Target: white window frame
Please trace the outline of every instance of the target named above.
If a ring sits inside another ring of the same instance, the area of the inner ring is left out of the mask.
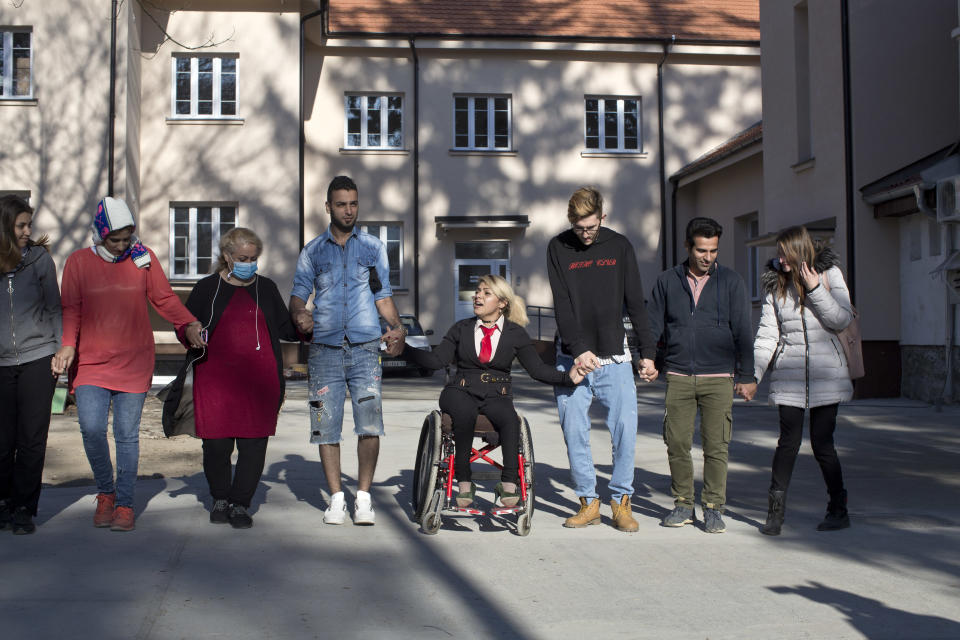
[[[212,253],[211,258],[215,265],[218,255],[218,250],[220,239],[220,208],[232,208],[234,212],[234,228],[241,226],[240,221],[240,208],[238,202],[170,202],[169,207],[169,262],[167,272],[170,280],[198,280],[210,274],[197,272],[197,209],[203,207],[211,207],[211,245]],[[176,274],[176,256],[175,211],[184,208],[189,209],[188,218],[189,225],[187,251],[189,262],[189,271],[185,274]]]
[[[32,100],[34,84],[33,70],[34,58],[34,35],[31,27],[8,27],[0,29],[0,41],[2,60],[2,76],[0,76],[0,86],[2,93],[0,100]],[[13,79],[14,75],[13,54],[13,37],[14,33],[26,33],[30,36],[29,59],[30,64],[29,81],[29,92],[24,95],[13,95]]]
[[[363,149],[396,151],[405,149],[405,102],[403,93],[393,92],[382,93],[356,92],[349,92],[344,94],[343,149]],[[380,145],[368,145],[367,112],[367,106],[370,98],[381,98],[380,115]],[[347,114],[349,107],[349,98],[361,98],[361,118],[360,145],[349,145],[349,136],[351,135],[348,131],[349,119]],[[391,146],[387,144],[389,137],[388,117],[389,111],[389,98],[400,98],[400,146]]]
[[[404,259],[404,233],[403,224],[399,222],[371,221],[361,223],[361,232],[370,233],[369,226],[375,226],[379,227],[379,234],[371,234],[378,238],[386,247],[388,244],[388,228],[395,228],[399,229],[399,249],[398,262],[396,266],[398,274],[396,283],[390,282],[391,289],[403,289],[404,273],[403,267]]]
[[[513,149],[512,128],[512,96],[508,94],[454,94],[452,108],[452,131],[453,149],[458,150],[495,151],[508,151]],[[497,147],[495,141],[496,136],[495,127],[495,103],[496,99],[507,99],[507,146]],[[467,117],[468,123],[468,143],[465,147],[457,145],[456,117],[457,113],[456,103],[458,99],[466,99],[468,103]],[[488,142],[487,146],[476,146],[476,102],[478,98],[487,100],[487,129],[486,133]]]
[[[642,96],[619,96],[597,95],[584,95],[584,148],[588,152],[636,154],[643,154],[642,101]],[[624,103],[628,100],[634,100],[637,104],[637,149],[625,149]],[[587,113],[586,104],[588,100],[598,100],[598,147],[587,146]],[[605,122],[605,115],[608,111],[607,102],[615,101],[617,116],[617,146],[613,148],[606,147]]]
[[[239,55],[235,53],[212,53],[199,55],[176,53],[171,56],[171,119],[240,120],[240,72]],[[212,58],[213,65],[212,72],[212,114],[198,114],[198,108],[199,98],[198,94],[199,58]],[[221,68],[223,59],[233,59],[235,63],[235,114],[223,115],[221,97],[222,83]],[[177,64],[179,59],[190,59],[190,114],[177,114],[177,77],[178,73]]]

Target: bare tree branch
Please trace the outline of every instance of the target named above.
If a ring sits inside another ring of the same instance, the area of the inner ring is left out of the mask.
[[[233,39],[235,28],[228,37],[220,41],[215,40],[215,33],[211,33],[203,43],[198,45],[189,45],[182,42],[173,37],[160,22],[148,9],[145,5],[150,5],[150,7],[161,12],[162,9],[148,0],[136,0],[142,11],[164,36],[163,43],[169,41],[187,50],[196,50],[216,47]],[[176,12],[173,9],[171,13]]]

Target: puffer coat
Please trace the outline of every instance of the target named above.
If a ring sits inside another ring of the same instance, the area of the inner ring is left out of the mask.
[[[849,377],[846,358],[836,332],[845,328],[854,319],[848,291],[835,253],[827,247],[817,253],[814,265],[822,284],[807,293],[805,304],[801,307],[796,292],[790,287],[784,300],[777,297],[777,273],[770,267],[763,275],[763,285],[766,292],[759,326],[754,345],[755,377],[759,383],[767,369],[771,369],[770,404],[805,408],[822,406],[847,401],[852,397],[853,387]]]

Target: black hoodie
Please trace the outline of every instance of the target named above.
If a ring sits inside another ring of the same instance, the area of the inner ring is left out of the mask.
[[[641,357],[653,359],[657,347],[648,341],[647,320],[641,279],[633,247],[627,238],[605,227],[600,227],[595,242],[585,246],[571,229],[553,238],[548,245],[548,269],[562,351],[575,357],[589,350],[600,357],[609,357],[623,353],[624,331],[622,317],[625,309],[641,342]]]

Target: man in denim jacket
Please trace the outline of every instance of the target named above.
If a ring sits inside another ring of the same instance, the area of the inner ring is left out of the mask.
[[[326,524],[343,524],[347,509],[341,485],[340,445],[346,391],[349,386],[354,418],[354,431],[358,437],[358,487],[353,519],[355,524],[374,525],[375,516],[369,491],[371,486],[379,451],[379,438],[382,432],[380,340],[386,342],[388,353],[395,356],[403,347],[405,333],[393,300],[389,279],[389,265],[385,248],[379,239],[358,229],[358,192],[356,184],[348,176],[336,176],[328,187],[325,208],[331,219],[327,231],[306,245],[299,255],[290,302],[290,311],[294,322],[303,333],[312,332],[309,360],[309,401],[311,416],[311,443],[317,444],[331,496],[324,518]],[[378,315],[382,316],[392,329],[381,337]],[[305,307],[312,293],[315,300],[312,312]]]

